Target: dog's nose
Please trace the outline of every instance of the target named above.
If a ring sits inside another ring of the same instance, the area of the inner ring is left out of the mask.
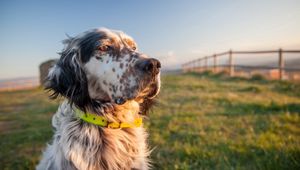
[[[158,74],[161,67],[161,64],[157,59],[151,58],[150,59],[146,59],[141,61],[138,63],[137,62],[137,67],[141,70],[145,72],[151,73]]]

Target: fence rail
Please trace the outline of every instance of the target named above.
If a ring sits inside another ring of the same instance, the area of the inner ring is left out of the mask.
[[[272,70],[270,69],[276,70],[277,68],[278,72],[278,79],[284,79],[285,75],[285,71],[289,71],[300,72],[300,67],[298,68],[286,68],[285,65],[284,54],[288,53],[289,54],[300,54],[300,50],[287,50],[279,49],[277,50],[268,50],[246,51],[235,51],[231,50],[224,52],[215,54],[190,61],[182,65],[182,68],[183,72],[200,72],[208,70],[212,70],[214,73],[219,72],[220,67],[221,68],[227,68],[228,71],[230,76],[234,76],[235,74],[235,69],[250,69],[254,70],[261,69]],[[247,54],[275,54],[277,53],[278,55],[278,64],[276,67],[270,66],[256,66],[236,65],[234,63],[234,55],[238,54],[242,55]],[[222,56],[228,56],[228,64],[221,64],[223,65],[218,64],[218,59]],[[213,58],[213,64],[209,66],[208,61]],[[300,80],[300,76],[299,74],[299,78]]]

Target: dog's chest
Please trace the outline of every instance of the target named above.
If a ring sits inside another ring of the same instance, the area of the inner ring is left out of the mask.
[[[147,159],[148,153],[145,141],[147,136],[145,130],[142,128],[118,129],[103,129],[99,127],[77,121],[71,122],[62,129],[61,142],[66,158],[72,162],[78,169],[129,169],[133,168],[142,169],[147,169],[147,165],[148,163]]]

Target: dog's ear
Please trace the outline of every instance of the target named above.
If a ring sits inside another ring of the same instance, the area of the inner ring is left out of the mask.
[[[73,103],[78,107],[84,110],[87,103],[90,102],[90,99],[88,91],[87,79],[85,73],[81,67],[78,49],[72,48],[72,40],[64,41],[67,44],[66,49],[62,50],[61,57],[55,65],[51,69],[48,76],[46,85],[46,89],[52,91],[51,98],[54,99],[59,96],[63,96],[69,99],[70,103],[73,104]]]

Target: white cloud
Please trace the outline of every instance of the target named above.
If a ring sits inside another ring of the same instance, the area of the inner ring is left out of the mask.
[[[168,57],[174,57],[174,51],[168,51],[167,54]]]

